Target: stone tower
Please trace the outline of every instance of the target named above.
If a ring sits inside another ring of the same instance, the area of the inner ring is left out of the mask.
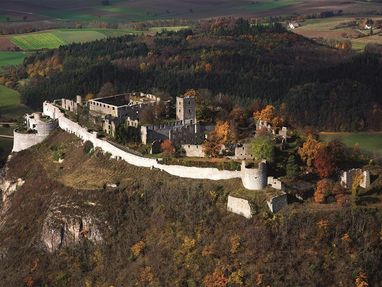
[[[182,121],[186,124],[195,124],[196,122],[196,108],[195,97],[186,96],[176,97],[176,118],[178,121]]]

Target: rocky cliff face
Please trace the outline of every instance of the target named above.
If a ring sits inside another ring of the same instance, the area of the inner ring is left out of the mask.
[[[102,233],[99,228],[100,222],[94,214],[90,211],[96,204],[91,202],[87,202],[83,204],[72,202],[58,202],[55,200],[50,200],[48,211],[45,214],[40,237],[43,248],[49,252],[53,252],[65,247],[70,247],[80,243],[81,241],[88,240],[94,243],[98,243],[102,241]],[[0,190],[2,201],[0,212],[0,227],[5,224],[7,217],[7,212],[12,206],[12,198],[19,189],[25,184],[25,180],[21,178],[14,179],[7,177],[5,166],[0,179]],[[0,258],[6,256],[0,251]]]
[[[82,211],[79,205],[74,204],[66,205],[52,206],[47,215],[44,221],[41,233],[41,240],[46,250],[52,252],[64,247],[70,247],[77,244],[86,239],[94,243],[98,243],[102,241],[102,234],[99,227],[100,223],[98,219],[93,215]]]

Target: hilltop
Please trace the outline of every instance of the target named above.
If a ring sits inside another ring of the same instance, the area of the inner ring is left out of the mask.
[[[155,170],[133,167],[121,161],[110,160],[98,151],[87,155],[80,141],[74,136],[58,131],[53,134],[43,143],[13,156],[7,167],[7,180],[23,178],[26,182],[12,194],[7,194],[1,209],[0,239],[2,243],[0,260],[2,267],[0,273],[2,286],[16,286],[20,285],[37,286],[46,284],[55,286],[102,285],[121,285],[128,282],[138,286],[216,286],[217,279],[224,286],[289,286],[304,285],[308,282],[321,282],[322,286],[353,285],[356,279],[368,281],[371,286],[376,286],[381,280],[381,253],[380,222],[382,214],[378,209],[360,207],[352,209],[335,205],[321,206],[313,204],[293,205],[276,215],[272,215],[262,208],[250,221],[225,211],[227,194],[239,187],[237,180],[217,181],[180,179]],[[54,162],[54,152],[58,145],[65,154],[65,160],[60,164]],[[260,204],[263,200],[260,194],[257,199]]]

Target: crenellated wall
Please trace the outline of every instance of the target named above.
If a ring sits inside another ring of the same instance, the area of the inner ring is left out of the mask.
[[[84,141],[91,141],[95,147],[99,147],[104,151],[110,153],[114,159],[124,160],[130,164],[142,167],[157,168],[170,174],[173,175],[186,178],[220,180],[227,179],[240,178],[242,174],[238,171],[220,170],[216,168],[209,168],[191,167],[176,165],[167,165],[158,163],[156,159],[147,158],[132,154],[118,148],[105,140],[97,138],[96,133],[91,133],[85,128],[65,117],[65,115],[55,106],[45,101],[43,108],[43,113],[48,116],[58,120],[59,126],[60,128],[69,133],[73,133]]]

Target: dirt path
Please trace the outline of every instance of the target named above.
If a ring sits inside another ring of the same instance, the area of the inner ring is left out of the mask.
[[[5,138],[12,139],[15,137],[8,135],[0,135],[0,138]]]

